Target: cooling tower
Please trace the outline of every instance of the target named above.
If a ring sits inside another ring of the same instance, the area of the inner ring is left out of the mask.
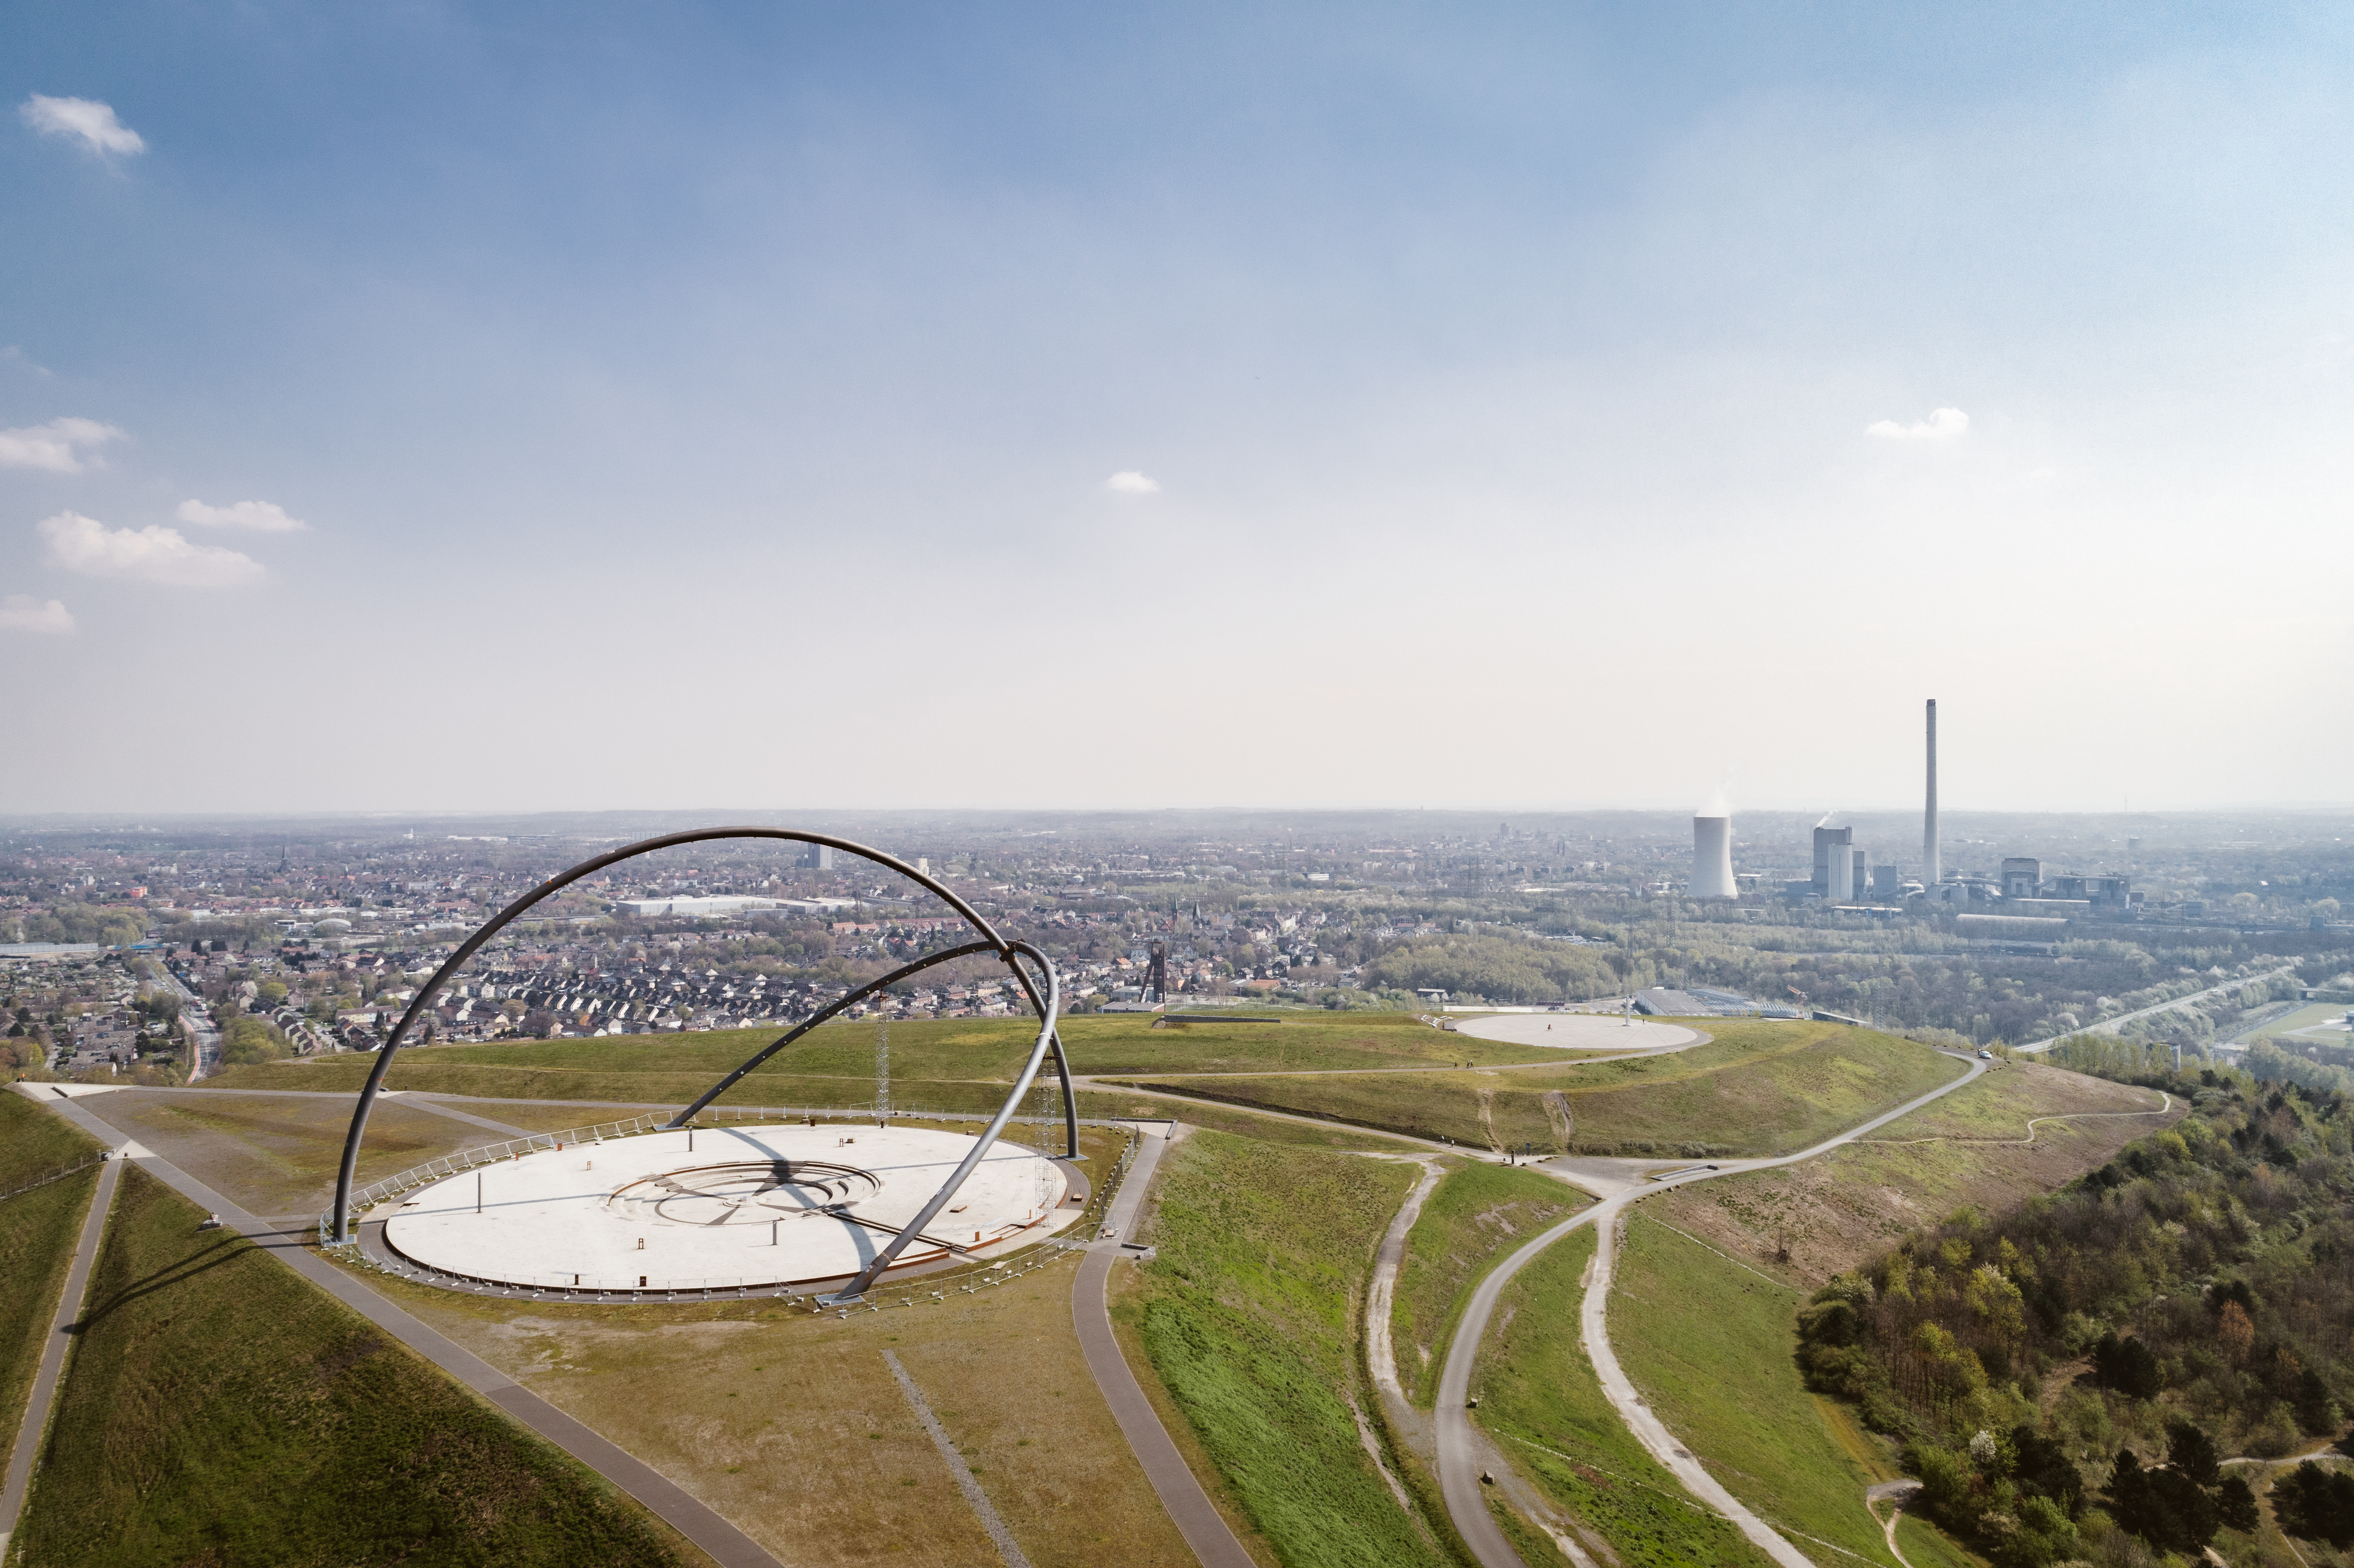
[[[1694,897],[1735,897],[1739,895],[1731,861],[1730,816],[1695,816],[1693,820],[1694,843],[1694,863],[1688,894]]]

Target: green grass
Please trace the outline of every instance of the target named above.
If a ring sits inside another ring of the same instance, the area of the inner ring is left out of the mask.
[[[53,1319],[64,1278],[99,1171],[92,1168],[0,1203],[0,1470],[4,1470],[16,1441],[29,1388]]]
[[[1422,1153],[1416,1145],[1348,1125],[1293,1120],[1195,1100],[1103,1092],[1080,1092],[1079,1110],[1082,1117],[1128,1117],[1176,1119],[1192,1125],[1278,1144],[1308,1148]]]
[[[249,1243],[220,1232],[198,1233],[199,1211],[141,1171],[125,1171],[55,1420],[18,1537],[26,1561],[54,1568],[234,1563],[673,1564],[698,1558],[664,1528],[565,1456],[512,1424]]]
[[[61,1117],[33,1103],[13,1091],[0,1091],[0,1191],[58,1167],[74,1163],[99,1152],[101,1145]]]
[[[1882,1533],[1862,1507],[1863,1489],[1895,1473],[1868,1450],[1858,1452],[1859,1436],[1829,1419],[1794,1366],[1795,1313],[1806,1297],[1717,1255],[1637,1209],[1628,1224],[1609,1314],[1611,1341],[1631,1380],[1681,1443],[1702,1459],[1726,1489],[1772,1525],[1832,1543],[1871,1562],[1892,1564]],[[1915,1568],[1958,1568],[1971,1560],[1937,1540],[1916,1553],[1906,1544]]]
[[[1547,1249],[1506,1285],[1474,1379],[1480,1404],[1476,1418],[1514,1466],[1609,1547],[1624,1568],[1768,1568],[1769,1562],[1728,1521],[1698,1505],[1645,1451],[1612,1410],[1577,1339],[1582,1273],[1594,1254],[1595,1237],[1589,1226]]]
[[[0,1202],[0,1471],[5,1469],[16,1440],[25,1404],[99,1171],[93,1168]],[[101,1146],[64,1119],[10,1092],[0,1091],[0,1189],[96,1154]]]
[[[1168,1151],[1150,1234],[1159,1258],[1140,1269],[1142,1286],[1119,1309],[1134,1322],[1153,1365],[1248,1518],[1287,1568],[1381,1564],[1447,1564],[1454,1561],[1425,1522],[1400,1507],[1361,1443],[1350,1400],[1373,1421],[1378,1410],[1356,1354],[1358,1319],[1377,1243],[1419,1173],[1415,1168],[1201,1131]]]
[[[1538,1232],[1587,1205],[1592,1200],[1558,1181],[1526,1169],[1473,1163],[1449,1173],[1430,1194],[1408,1235],[1394,1298],[1392,1325],[1401,1382],[1412,1404],[1429,1408],[1447,1348],[1470,1292],[1503,1258]]]
[[[1533,1145],[1544,1150],[1670,1157],[1785,1153],[1807,1146],[1959,1075],[1966,1068],[1922,1045],[1870,1031],[1832,1024],[1723,1020],[1711,1022],[1713,1042],[1664,1056],[1569,1064],[1522,1070],[1142,1081],[1149,1086],[1230,1103],[1288,1110],[1479,1147]]]
[[[1157,1074],[1386,1068],[1469,1060],[1483,1064],[1553,1060],[1557,1054],[1438,1032],[1405,1014],[1301,1014],[1278,1024],[1192,1024],[1154,1029],[1145,1014],[1065,1019],[1059,1030],[1076,1074]],[[388,1075],[389,1087],[533,1098],[690,1099],[784,1033],[780,1027],[752,1030],[404,1048]],[[1010,1019],[896,1021],[889,1027],[895,1086],[904,1082],[907,1097],[949,1092],[946,1086],[1011,1080],[1035,1038],[1034,1024]],[[823,1025],[763,1065],[732,1103],[851,1104],[872,1096],[875,1024],[871,1019]],[[229,1068],[205,1082],[205,1086],[358,1089],[372,1063],[365,1054]],[[924,1099],[933,1108],[965,1108]]]

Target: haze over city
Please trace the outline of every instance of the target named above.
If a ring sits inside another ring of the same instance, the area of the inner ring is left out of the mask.
[[[15,8],[0,127],[0,652],[11,674],[7,811],[307,811],[748,807],[1384,807],[1900,809],[1919,796],[1919,703],[1943,700],[1946,800],[1970,810],[2134,810],[2343,801],[2354,620],[2346,597],[2349,380],[2347,19],[2332,12],[1575,8],[1247,10],[413,7],[366,11]]]

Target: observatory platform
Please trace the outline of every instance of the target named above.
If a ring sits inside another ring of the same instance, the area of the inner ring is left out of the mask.
[[[912,1220],[978,1141],[958,1132],[832,1124],[815,1127],[733,1125],[656,1133],[546,1150],[460,1173],[415,1192],[390,1214],[383,1232],[387,1247],[415,1263],[462,1278],[525,1287],[624,1291],[788,1286],[838,1279],[859,1271]],[[1078,1218],[1063,1169],[1037,1150],[1000,1139],[936,1218],[895,1261],[892,1272],[1039,1239]]]

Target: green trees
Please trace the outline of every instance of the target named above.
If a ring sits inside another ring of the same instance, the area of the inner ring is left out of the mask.
[[[1858,1403],[1867,1425],[1908,1439],[1907,1462],[1928,1488],[1924,1506],[2007,1568],[2100,1555],[2099,1531],[2112,1527],[2164,1552],[2194,1554],[2221,1530],[2252,1530],[2260,1511],[2252,1489],[2220,1463],[2223,1454],[2283,1455],[2338,1426],[2354,1326],[2354,1219],[2341,1195],[2354,1185],[2354,1102],[2341,1096],[2263,1086],[2210,1073],[2200,1082],[2158,1075],[2171,1093],[2194,1098],[2194,1113],[2173,1128],[2127,1146],[2112,1164],[1998,1219],[1964,1211],[1819,1291],[1797,1317],[1797,1361],[1815,1388]],[[2314,1467],[2314,1476],[2275,1489],[2284,1523],[2317,1540],[2354,1542],[2354,1485]],[[2112,1455],[2099,1514],[2084,1514],[2084,1487],[2069,1457],[2087,1450]],[[2027,1504],[2039,1497],[2087,1537],[2084,1552],[2068,1551]],[[2078,1356],[2090,1366],[2047,1414],[2035,1394]],[[2152,1461],[2149,1438],[2164,1425],[2165,1461]]]
[[[1606,959],[1626,957],[1619,949],[1500,937],[1453,936],[1404,943],[1390,948],[1365,969],[1362,983],[1368,989],[1415,991],[1433,988],[1495,1001],[1518,1004],[1577,1000],[1611,994],[1621,983]],[[1648,972],[1638,982],[1649,983]]]
[[[229,1021],[223,1033],[223,1058],[229,1065],[253,1065],[282,1058],[287,1054],[288,1044],[283,1033],[265,1020],[251,1016],[240,1016]]]
[[[2287,1477],[2275,1483],[2272,1495],[2274,1512],[2285,1533],[2326,1542],[2340,1550],[2354,1543],[2354,1474],[2326,1471],[2310,1460],[2302,1463]]]
[[[2155,1399],[2163,1388],[2163,1375],[2157,1356],[2137,1337],[2129,1334],[2122,1339],[2109,1331],[2094,1345],[2092,1354],[2094,1380],[2099,1386],[2115,1390],[2137,1400]]]

